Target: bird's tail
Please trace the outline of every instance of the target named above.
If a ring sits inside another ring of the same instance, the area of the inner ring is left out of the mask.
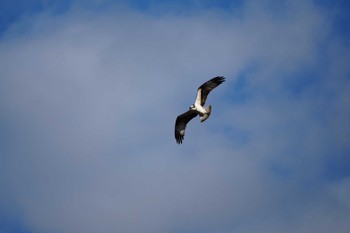
[[[210,105],[205,108],[206,112],[206,113],[201,116],[200,117],[200,121],[203,122],[207,119],[208,119],[211,113],[212,107],[211,109],[211,105]]]

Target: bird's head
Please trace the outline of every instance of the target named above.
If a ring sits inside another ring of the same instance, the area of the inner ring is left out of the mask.
[[[190,106],[189,109],[190,110],[196,110],[195,106],[194,105],[194,104]]]

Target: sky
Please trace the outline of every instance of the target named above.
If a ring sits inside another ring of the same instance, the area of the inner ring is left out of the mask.
[[[264,233],[279,232],[292,233],[327,232],[347,233],[350,227],[350,19],[350,3],[345,0],[250,0],[129,1],[77,0],[49,1],[4,0],[0,5],[0,233],[88,233],[92,232],[153,233]],[[176,144],[174,133],[174,120],[194,102],[197,88],[204,82],[218,75],[226,77],[226,81],[210,94],[206,103],[212,105],[211,117],[202,124],[197,117],[188,124],[183,145]]]

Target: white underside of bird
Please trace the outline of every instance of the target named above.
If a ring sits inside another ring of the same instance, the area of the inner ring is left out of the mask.
[[[198,91],[197,96],[195,102],[190,108],[191,109],[197,111],[200,117],[200,121],[203,122],[207,119],[209,118],[211,111],[211,105],[205,107],[201,105],[202,100],[202,96],[201,91]]]
[[[193,105],[195,107],[191,109],[198,111],[196,112],[198,112],[200,117],[200,121],[203,122],[207,119],[208,119],[211,113],[211,105],[210,105],[206,107],[205,107],[201,105],[197,102]]]

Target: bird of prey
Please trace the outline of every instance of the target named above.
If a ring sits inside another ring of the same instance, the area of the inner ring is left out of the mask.
[[[192,119],[198,115],[199,115],[201,123],[208,119],[211,113],[211,105],[204,107],[207,98],[210,92],[211,91],[225,81],[225,78],[222,76],[217,76],[206,82],[200,86],[197,90],[197,96],[194,104],[190,106],[188,111],[180,115],[176,118],[175,127],[175,137],[177,144],[181,144],[184,139],[185,131],[187,123]]]

